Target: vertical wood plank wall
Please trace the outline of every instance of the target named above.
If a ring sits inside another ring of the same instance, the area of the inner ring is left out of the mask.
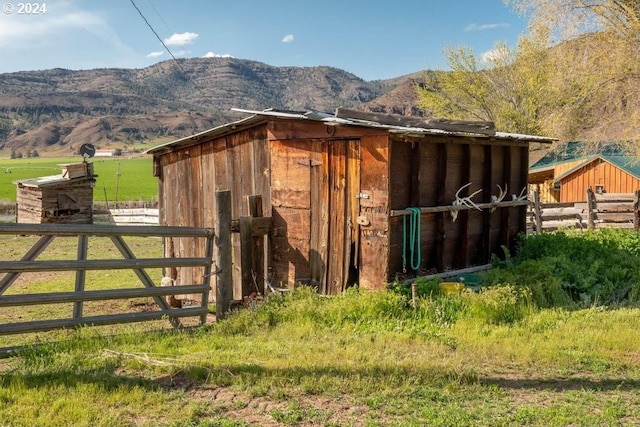
[[[429,137],[419,140],[392,139],[390,151],[390,206],[393,211],[412,207],[427,207],[451,205],[459,188],[468,183],[472,184],[460,192],[461,198],[479,190],[483,190],[471,199],[477,203],[491,202],[491,195],[499,195],[498,184],[504,189],[508,184],[508,194],[504,201],[511,200],[511,194],[519,195],[527,183],[528,167],[528,148],[526,143],[502,143],[494,140],[450,137]],[[475,209],[460,211],[455,222],[449,212],[439,213],[422,213],[421,218],[421,245],[422,261],[420,274],[425,274],[489,263],[493,252],[502,256],[502,245],[512,248],[517,234],[526,228],[526,207],[511,207],[480,211]],[[390,217],[390,232],[389,281],[403,271],[402,251],[404,230],[403,217]],[[408,259],[406,268],[410,272]],[[418,162],[411,160],[418,157]]]
[[[327,168],[327,163],[320,152],[312,151],[310,141],[270,141],[272,165],[271,173],[273,218],[272,249],[274,282],[280,284],[309,283],[311,279],[311,271],[309,262],[311,227],[311,177],[312,168]],[[312,166],[314,161],[323,162],[316,166]],[[317,177],[314,172],[315,179],[322,179],[321,175]],[[321,147],[312,147],[319,150]],[[313,187],[317,188],[316,182]]]
[[[389,270],[389,219],[389,176],[394,173],[389,168],[389,137],[385,135],[362,136],[360,144],[361,161],[360,180],[360,190],[362,194],[366,194],[369,198],[360,198],[360,215],[369,221],[369,225],[359,227],[360,237],[359,285],[366,289],[384,289]]]
[[[214,228],[215,191],[228,190],[233,191],[232,204],[232,218],[249,215],[245,197],[270,188],[269,154],[266,136],[266,130],[263,126],[242,131],[230,136],[225,136],[164,154],[157,159],[160,166],[159,186],[160,214],[160,224]],[[203,256],[204,247],[191,238],[179,238],[170,243],[165,242],[166,252],[172,247],[176,257]],[[232,236],[234,271],[234,299],[241,299],[239,236],[235,234]],[[185,268],[173,273],[179,284],[199,283],[203,272],[202,268]],[[262,194],[264,216],[271,216],[271,205],[270,192]],[[210,292],[212,299],[217,292]]]
[[[596,159],[594,161],[580,168],[565,178],[561,180],[560,198],[560,202],[577,202],[586,201],[586,190],[590,187],[595,191],[597,185],[603,185],[606,193],[634,193],[640,186],[640,180],[609,162]]]
[[[262,124],[162,154],[155,159],[158,165],[161,224],[214,227],[215,190],[232,190],[232,218],[248,215],[246,195],[262,194],[264,216],[272,216],[271,251],[269,258],[273,283],[292,284],[302,282],[317,285],[322,293],[338,293],[346,284],[348,258],[353,251],[360,287],[380,290],[402,270],[403,216],[390,217],[388,212],[413,206],[422,207],[450,205],[460,187],[471,181],[471,186],[461,192],[461,197],[482,189],[473,199],[476,203],[489,202],[500,186],[508,185],[510,194],[518,195],[527,182],[528,146],[526,142],[514,142],[482,138],[438,136],[414,137],[394,135],[383,130],[344,126],[333,128],[322,123],[293,120],[266,120]],[[515,235],[525,229],[526,208],[497,208],[495,212],[471,210],[460,212],[455,222],[449,212],[422,214],[420,240],[422,256],[421,274],[484,264],[490,261],[492,253],[502,254],[501,245],[512,246]],[[176,239],[165,247],[181,257],[202,256],[203,250],[193,239]],[[233,234],[234,299],[241,299],[239,235]],[[203,269],[186,269],[173,272],[179,284],[197,283]],[[331,227],[345,230],[344,236],[331,235]]]

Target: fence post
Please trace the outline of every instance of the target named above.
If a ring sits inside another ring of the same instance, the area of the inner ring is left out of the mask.
[[[216,281],[216,320],[223,319],[230,308],[233,288],[232,275],[232,257],[231,234],[231,191],[217,191],[215,194],[216,204],[215,227],[215,265],[217,270]]]
[[[252,235],[252,217],[240,217],[238,221],[239,225],[240,241],[240,256],[241,272],[242,300],[252,294],[255,290],[252,281],[254,272],[253,267],[254,262],[252,248],[252,244],[253,240]]]
[[[254,233],[253,242],[253,265],[256,276],[257,283],[255,284],[259,293],[265,294],[266,263],[265,246],[265,241],[266,235],[256,236]],[[249,195],[248,199],[250,216],[257,218],[263,217],[263,212],[262,195]]]
[[[640,189],[637,189],[635,192],[633,207],[634,217],[634,230],[637,231],[640,229]]]
[[[88,243],[88,235],[78,235],[77,260],[80,261],[84,261],[87,259]],[[86,270],[77,270],[75,280],[75,292],[83,292],[85,287]],[[83,308],[83,301],[79,301],[74,303],[73,310],[73,318],[77,319],[82,318]]]
[[[588,229],[592,231],[595,227],[596,205],[595,195],[591,187],[587,188],[587,197],[588,219]]]
[[[249,296],[253,293],[264,294],[264,277],[265,271],[264,264],[265,260],[264,249],[264,235],[257,231],[257,219],[263,217],[262,204],[262,195],[249,195],[247,198],[249,217],[239,217],[239,227],[241,247],[241,262],[242,294],[243,298]]]
[[[534,204],[533,208],[534,212],[534,217],[536,232],[538,234],[542,232],[542,214],[540,204],[540,198],[539,193],[536,189],[533,193]]]

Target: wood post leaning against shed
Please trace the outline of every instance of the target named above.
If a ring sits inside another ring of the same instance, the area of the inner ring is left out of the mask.
[[[216,248],[215,255],[216,293],[216,320],[223,319],[230,308],[233,290],[232,274],[231,231],[231,191],[219,191],[215,193],[216,204],[215,227],[215,244]]]
[[[239,217],[239,227],[241,246],[241,259],[242,293],[243,298],[249,297],[254,293],[264,295],[264,283],[265,271],[264,262],[265,258],[264,253],[264,236],[269,232],[270,218],[263,218],[262,199],[262,195],[249,195],[247,198],[249,217]]]

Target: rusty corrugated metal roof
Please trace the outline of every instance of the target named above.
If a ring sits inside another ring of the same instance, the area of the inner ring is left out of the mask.
[[[488,135],[484,133],[475,133],[471,131],[456,131],[410,126],[404,126],[380,123],[372,120],[367,120],[339,117],[331,114],[314,111],[298,111],[267,109],[262,111],[233,108],[233,111],[250,114],[247,118],[212,128],[194,135],[178,139],[152,148],[144,152],[144,154],[153,154],[169,150],[175,147],[196,143],[204,137],[213,137],[236,131],[240,127],[252,126],[265,120],[269,117],[273,117],[285,119],[297,119],[323,122],[328,125],[339,126],[358,126],[372,128],[379,128],[387,130],[391,133],[401,134],[430,135],[463,136],[481,137],[486,138],[490,136],[499,139],[517,140],[521,141],[551,143],[557,139],[541,136],[499,132]]]

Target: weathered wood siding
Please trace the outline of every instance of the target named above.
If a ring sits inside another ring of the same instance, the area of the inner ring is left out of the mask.
[[[595,159],[595,160],[578,169],[561,180],[560,202],[579,202],[586,201],[586,191],[590,186],[595,192],[598,186],[603,186],[606,193],[633,193],[640,188],[640,180],[614,165],[605,160]]]
[[[366,289],[383,289],[386,285],[386,280],[389,274],[389,262],[388,264],[390,246],[389,237],[389,212],[390,208],[389,185],[389,177],[393,172],[389,170],[389,137],[385,135],[374,135],[362,137],[360,147],[361,154],[360,173],[360,192],[369,198],[359,198],[360,206],[360,216],[368,221],[368,225],[359,226],[360,232],[359,285]]]
[[[56,185],[36,187],[19,184],[17,191],[17,223],[69,223],[88,224],[92,223],[93,189],[87,180],[73,180]]]
[[[160,224],[214,228],[215,191],[232,190],[232,217],[236,219],[248,215],[247,196],[254,194],[262,194],[264,216],[270,216],[270,176],[269,156],[264,125],[211,140],[205,140],[191,146],[159,155],[153,160],[158,164],[155,168],[159,177]],[[192,238],[181,238],[165,242],[165,250],[168,256],[188,257],[193,256],[203,256],[204,246]],[[241,299],[239,235],[233,234],[234,288],[234,299]],[[203,272],[202,268],[187,268],[168,273],[177,279],[178,284],[189,284],[198,283]],[[209,295],[215,297],[215,291]]]
[[[543,182],[530,185],[530,188],[538,192],[540,196],[540,203],[560,203],[560,190],[554,188],[554,183],[552,178]]]
[[[311,283],[323,293],[332,294],[341,292],[355,280],[363,287],[374,289],[382,288],[387,275],[388,235],[388,137],[386,133],[373,129],[356,129],[348,127],[328,127],[321,123],[277,120],[269,123],[272,170],[272,194],[274,229],[272,240],[273,274],[275,281],[285,283]],[[358,224],[359,216],[364,221],[363,225]]]
[[[246,195],[262,194],[264,216],[272,217],[268,276],[274,283],[289,286],[299,283],[312,284],[323,294],[339,293],[356,280],[362,288],[380,289],[402,271],[403,216],[390,216],[390,211],[416,207],[451,206],[457,189],[470,182],[471,186],[462,192],[462,196],[482,190],[473,200],[478,203],[491,201],[491,195],[498,193],[497,185],[508,186],[507,200],[527,186],[528,160],[528,142],[495,139],[490,137],[400,135],[381,128],[353,126],[334,126],[312,120],[268,118],[251,129],[229,130],[228,135],[195,141],[187,148],[184,144],[156,155],[156,172],[160,179],[160,224],[214,227],[215,190],[232,190],[233,219],[248,215]],[[489,263],[492,253],[502,254],[501,245],[512,247],[517,233],[526,231],[526,206],[460,211],[455,222],[449,212],[422,214],[420,241],[423,259],[418,273],[437,272]],[[203,249],[188,238],[167,242],[166,251],[177,256],[200,256]],[[241,299],[239,238],[234,234],[234,299]],[[201,270],[171,272],[181,284],[197,283]]]
[[[511,194],[518,195],[527,184],[528,166],[528,149],[526,143],[498,141],[491,139],[434,136],[410,140],[398,138],[392,139],[390,158],[390,204],[392,210],[401,210],[410,207],[450,206],[455,199],[455,194],[464,184],[472,183],[459,194],[463,197],[482,189],[471,201],[478,203],[491,201],[491,195],[498,195],[498,184],[504,189],[507,183],[509,195],[504,200],[511,200]],[[422,262],[418,274],[456,269],[489,263],[492,253],[502,254],[501,245],[512,247],[516,234],[526,230],[526,207],[499,207],[492,212],[488,210],[466,210],[460,211],[455,222],[449,212],[422,214],[420,239]],[[405,235],[404,216],[393,216],[390,221],[391,229],[388,279],[409,270],[410,260],[403,266],[402,249]]]

